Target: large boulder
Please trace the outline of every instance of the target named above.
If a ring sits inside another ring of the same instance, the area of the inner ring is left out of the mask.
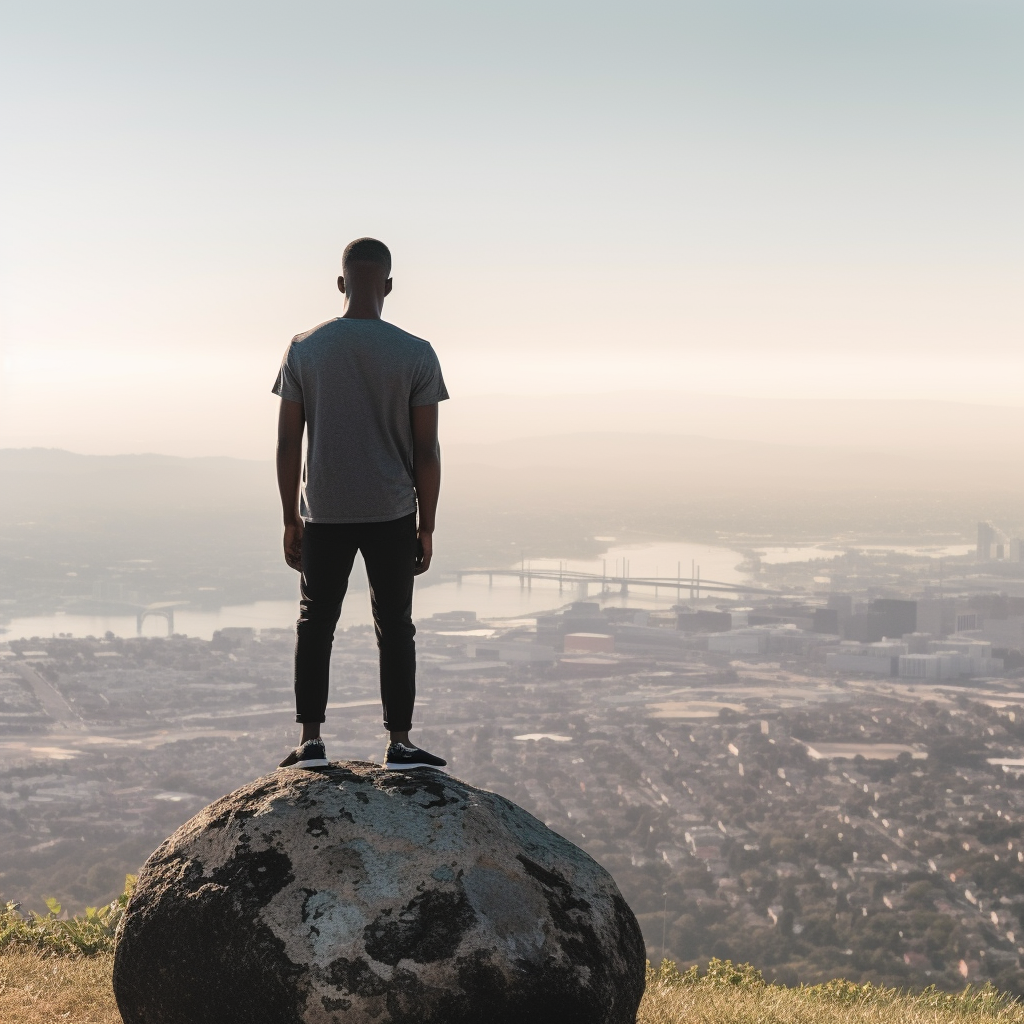
[[[364,762],[347,762],[312,771],[282,770],[249,784],[209,806],[172,835],[145,864],[119,929],[114,964],[114,990],[125,1024],[574,1024],[633,1024],[644,986],[645,949],[638,924],[610,876],[592,858],[512,802],[430,769],[393,773]]]

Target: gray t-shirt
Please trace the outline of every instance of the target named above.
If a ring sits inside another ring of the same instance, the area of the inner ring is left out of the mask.
[[[410,407],[434,404],[449,398],[432,345],[382,320],[336,318],[294,338],[286,352],[272,393],[304,405],[308,436],[300,508],[304,520],[317,523],[383,522],[400,518],[416,511]]]

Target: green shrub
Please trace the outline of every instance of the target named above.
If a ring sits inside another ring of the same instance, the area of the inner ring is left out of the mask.
[[[653,968],[648,960],[647,967],[647,983],[669,987],[684,985],[690,986],[699,985],[710,987],[730,986],[748,988],[763,988],[766,984],[761,971],[749,964],[735,964],[730,960],[711,958],[705,972],[702,976],[695,964],[684,972],[680,972],[675,962],[665,959],[657,969]]]
[[[18,904],[10,902],[0,909],[0,949],[13,945],[26,946],[57,954],[71,954],[90,955],[113,950],[115,931],[129,899],[136,880],[134,875],[127,875],[124,892],[110,904],[100,908],[88,907],[84,914],[71,916],[64,913],[60,903],[52,898],[45,901],[49,912],[45,916],[34,912],[27,915],[22,914]]]

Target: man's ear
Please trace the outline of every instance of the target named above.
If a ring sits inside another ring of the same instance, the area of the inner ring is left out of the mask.
[[[338,289],[342,294],[346,294],[345,280],[343,276],[338,276],[337,283]]]
[[[384,292],[385,297],[391,293],[393,285],[393,280],[389,277],[386,282]]]

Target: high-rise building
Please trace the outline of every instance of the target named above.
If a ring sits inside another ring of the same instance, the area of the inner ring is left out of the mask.
[[[873,627],[872,632],[877,632],[880,638],[897,638],[917,631],[917,602],[912,600],[886,599],[875,599],[870,602],[868,610],[868,621]]]
[[[992,557],[992,549],[996,539],[996,530],[990,522],[978,522],[977,557],[978,561],[990,561]]]

